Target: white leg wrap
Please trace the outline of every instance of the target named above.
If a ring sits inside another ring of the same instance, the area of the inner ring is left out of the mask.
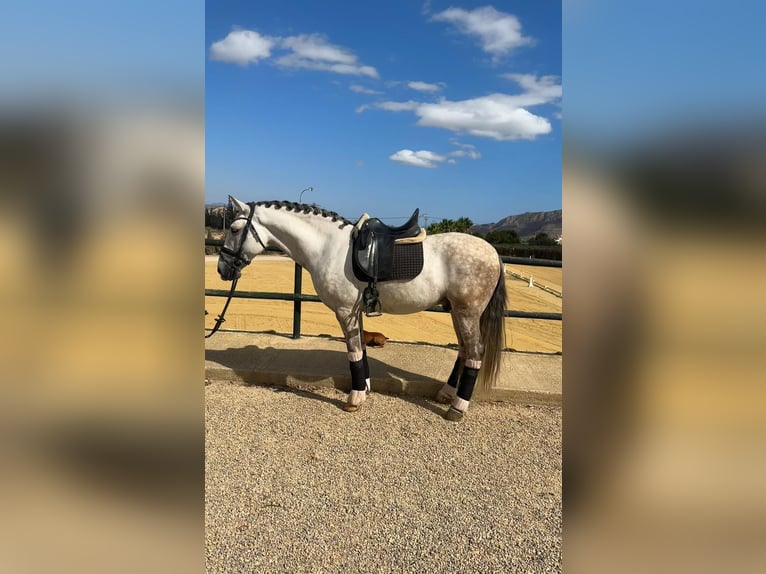
[[[481,368],[482,362],[481,360],[477,360],[469,359],[465,361],[465,367],[466,367],[479,370]]]
[[[348,405],[357,406],[361,405],[366,398],[366,391],[362,391],[352,390],[349,394],[347,402]]]
[[[451,406],[457,410],[463,413],[467,411],[470,402],[456,396],[452,399]]]
[[[353,352],[348,352],[347,354],[349,362],[356,362],[362,360],[363,356],[363,351],[357,351]]]

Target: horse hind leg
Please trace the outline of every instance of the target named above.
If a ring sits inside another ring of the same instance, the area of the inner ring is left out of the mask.
[[[446,419],[452,421],[458,421],[462,419],[469,406],[478,374],[482,364],[483,346],[480,330],[480,313],[474,313],[467,309],[460,311],[454,311],[454,320],[465,355],[465,359],[459,377],[455,393],[450,402],[450,406],[444,415]],[[456,369],[452,369],[454,374]]]
[[[456,359],[456,360],[451,373],[447,381],[437,393],[435,399],[436,401],[444,404],[451,403],[455,396],[456,396],[458,383],[464,366],[464,361],[460,353]]]
[[[460,421],[464,416],[468,408],[480,367],[481,367],[481,361],[472,361],[468,358],[461,374],[459,384],[457,390],[456,395],[452,400],[448,409],[445,413],[445,419],[452,421]],[[476,367],[468,366],[473,363],[479,366]]]
[[[451,314],[453,325],[457,336],[459,349],[457,357],[451,373],[447,381],[437,393],[435,399],[438,402],[445,404],[451,403],[455,397],[457,392],[457,388],[464,365],[465,359],[465,351],[461,336],[461,332],[454,311]]]

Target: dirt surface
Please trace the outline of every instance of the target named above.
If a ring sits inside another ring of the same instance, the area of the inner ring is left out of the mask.
[[[436,344],[457,344],[449,313],[423,312],[411,315],[384,315],[378,318],[365,318],[365,329],[382,333],[391,340],[405,342],[426,342]],[[225,329],[265,332],[292,333],[293,302],[234,299],[227,310]],[[514,350],[540,352],[562,352],[562,321],[555,321],[508,318],[506,322],[506,346]],[[277,292],[292,293],[295,264],[286,256],[258,256],[245,271],[237,286],[239,291]],[[541,289],[528,286],[528,281],[521,281],[506,273],[508,309],[525,311],[562,312],[562,298]],[[333,313],[321,303],[303,303],[301,333],[312,335],[327,335],[339,338],[342,334]],[[562,290],[562,269],[513,265],[506,268],[528,277],[531,273],[535,281],[548,286],[558,291]],[[217,256],[205,256],[205,288],[228,290],[231,284],[219,278],[216,270]],[[206,297],[206,327],[211,328],[226,299],[218,297]],[[309,273],[303,270],[303,293],[316,295]]]
[[[371,393],[359,413],[344,413],[345,391],[301,385],[281,388],[214,381],[206,385],[206,571],[211,572],[346,572],[350,573],[493,572],[561,572],[561,435],[562,415],[560,407],[475,401],[460,424],[443,420],[444,406],[422,397]],[[365,321],[366,330],[382,332],[392,340],[444,344],[456,342],[449,314],[423,313],[406,316],[387,315]],[[292,302],[233,300],[227,314],[226,328],[292,333]],[[259,257],[246,271],[239,284],[242,291],[293,292],[294,263],[285,257]],[[561,321],[506,320],[508,346],[525,350],[553,352],[561,350]],[[561,312],[561,298],[506,275],[510,309]],[[320,303],[303,304],[303,334],[342,336],[333,313]],[[561,270],[515,267],[516,271],[561,290]],[[216,257],[206,257],[206,288],[229,289],[216,275]],[[208,297],[206,324],[210,328],[225,299]],[[303,273],[303,293],[315,293],[308,273]],[[377,360],[385,362],[382,354],[397,345],[375,350]],[[345,356],[339,347],[337,363],[345,368]]]
[[[451,423],[442,418],[443,407],[425,399],[372,393],[358,414],[341,410],[346,394],[334,389],[282,389],[217,382],[206,386],[206,572],[345,572],[349,573],[498,572],[561,572],[561,409],[496,403],[474,403],[462,423]]]

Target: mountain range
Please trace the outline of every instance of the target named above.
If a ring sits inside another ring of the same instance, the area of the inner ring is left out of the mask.
[[[555,239],[562,235],[562,210],[540,212],[527,212],[516,215],[510,215],[494,223],[478,224],[473,226],[470,231],[484,236],[491,231],[502,230],[514,230],[522,240],[531,238],[541,232],[547,233],[549,237]],[[205,204],[206,209],[212,209],[213,212],[217,212],[227,204],[221,203]]]
[[[535,212],[528,212],[516,215],[510,215],[494,223],[481,224],[475,225],[471,228],[471,233],[478,233],[484,235],[492,231],[503,230],[511,230],[516,232],[521,239],[526,239],[534,236],[539,233],[544,232],[550,237],[555,239],[562,235],[562,210],[553,210],[555,211]]]

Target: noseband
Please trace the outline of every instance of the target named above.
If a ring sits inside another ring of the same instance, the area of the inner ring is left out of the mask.
[[[255,211],[255,202],[248,203],[250,210],[247,218],[239,217],[234,220],[242,219],[246,219],[246,223],[244,227],[242,237],[238,249],[235,251],[230,249],[225,246],[221,246],[221,253],[234,258],[233,262],[225,261],[230,265],[240,270],[249,264],[251,260],[242,255],[244,244],[247,239],[248,232],[251,228],[256,239],[265,250],[266,246],[259,236],[255,227],[252,223],[252,219]],[[216,323],[211,331],[205,338],[209,338],[220,328],[221,324],[225,321],[224,316],[235,291],[239,277],[236,277],[233,281],[226,303],[221,313],[216,319]]]

